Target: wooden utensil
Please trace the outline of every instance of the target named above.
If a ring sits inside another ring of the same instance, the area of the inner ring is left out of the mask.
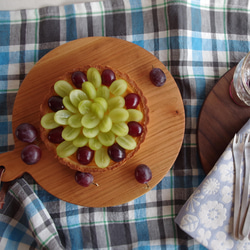
[[[150,190],[144,188],[144,185],[137,183],[134,177],[134,171],[136,166],[141,163],[146,164],[151,168],[153,177],[149,184],[151,189],[161,181],[172,166],[180,150],[184,134],[185,118],[183,103],[179,90],[171,74],[159,60],[149,52],[134,44],[120,39],[104,37],[89,37],[67,43],[53,50],[47,54],[34,66],[21,85],[16,98],[13,111],[13,132],[21,122],[28,122],[38,127],[40,121],[39,108],[48,89],[58,77],[83,65],[108,65],[122,72],[126,72],[140,87],[147,99],[148,103],[150,120],[146,139],[137,154],[122,167],[112,171],[94,174],[94,181],[99,184],[99,187],[92,185],[87,188],[80,187],[74,180],[75,172],[57,162],[53,154],[46,149],[43,143],[39,145],[42,150],[42,158],[37,164],[29,166],[23,163],[20,157],[20,153],[25,144],[15,138],[15,150],[0,155],[0,164],[5,166],[6,170],[3,176],[3,181],[9,181],[21,176],[26,172],[32,175],[35,180],[47,191],[62,200],[80,205],[94,207],[102,207],[118,205],[132,200],[144,194]],[[165,72],[167,79],[165,85],[159,88],[154,86],[149,79],[149,73],[152,67],[159,67]]]

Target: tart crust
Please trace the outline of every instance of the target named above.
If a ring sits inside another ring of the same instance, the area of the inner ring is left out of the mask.
[[[128,83],[128,87],[126,92],[125,92],[124,96],[130,93],[134,93],[138,94],[140,98],[140,102],[137,108],[139,110],[143,113],[143,118],[140,122],[143,128],[143,133],[138,137],[134,137],[137,143],[136,149],[130,150],[126,150],[126,156],[123,160],[119,162],[115,162],[112,160],[110,160],[110,164],[105,168],[100,168],[95,164],[94,159],[87,165],[83,165],[78,162],[76,157],[76,153],[70,156],[65,158],[61,158],[57,156],[56,149],[58,145],[50,142],[47,138],[50,130],[43,128],[40,123],[40,133],[41,139],[44,143],[49,151],[52,151],[60,163],[67,166],[72,169],[83,172],[102,172],[115,169],[125,164],[139,149],[142,143],[145,139],[147,131],[147,125],[149,121],[149,110],[148,110],[146,97],[145,97],[140,89],[132,79],[125,73],[123,73],[109,66],[93,65],[88,65],[83,67],[74,69],[70,72],[68,72],[63,76],[59,77],[58,80],[65,80],[71,84],[75,89],[76,87],[72,82],[71,77],[72,73],[76,71],[81,71],[86,73],[89,68],[92,67],[96,68],[101,74],[104,69],[111,69],[115,74],[117,79],[124,79]],[[54,89],[54,82],[44,99],[42,104],[40,106],[40,118],[48,113],[53,112],[48,106],[48,100],[52,95],[57,95]]]

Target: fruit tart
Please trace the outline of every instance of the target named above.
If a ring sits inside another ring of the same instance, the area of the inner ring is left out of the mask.
[[[40,125],[41,138],[48,150],[52,151],[61,163],[75,170],[83,172],[91,172],[112,170],[122,165],[134,155],[139,149],[141,144],[145,139],[147,131],[147,125],[149,120],[146,99],[142,92],[133,80],[126,74],[107,66],[96,65],[94,66],[87,66],[72,70],[53,83],[40,107],[41,120]]]

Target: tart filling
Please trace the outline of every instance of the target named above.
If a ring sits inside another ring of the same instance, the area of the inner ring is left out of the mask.
[[[83,172],[103,171],[113,169],[123,164],[137,152],[145,138],[147,130],[148,116],[148,109],[146,105],[146,99],[134,81],[133,81],[125,74],[106,66],[101,66],[87,66],[83,68],[74,70],[66,74],[53,84],[40,107],[41,115],[41,138],[49,150],[53,150],[59,161],[73,169]]]

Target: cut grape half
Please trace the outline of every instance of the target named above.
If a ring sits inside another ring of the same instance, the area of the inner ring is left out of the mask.
[[[136,148],[137,144],[135,140],[132,136],[128,135],[126,135],[122,137],[116,137],[116,142],[123,148],[128,150],[132,150]]]
[[[75,89],[71,91],[69,95],[69,98],[72,104],[77,108],[78,108],[79,103],[83,100],[87,100],[88,98],[88,97],[82,90],[78,89]]]
[[[81,132],[81,128],[72,128],[71,126],[67,126],[63,129],[62,134],[62,136],[64,140],[69,141],[71,141],[77,138],[77,137],[80,133]]]
[[[53,129],[57,127],[59,127],[59,125],[54,119],[55,113],[48,113],[44,115],[41,120],[41,124],[43,128],[48,129]]]
[[[70,111],[66,110],[59,110],[61,111],[57,111],[54,116],[54,119],[57,124],[64,125],[68,125],[68,118],[73,114]]]
[[[101,86],[102,82],[101,75],[97,69],[93,67],[92,67],[88,69],[87,72],[87,77],[88,81],[89,81],[96,87],[94,88],[99,88]]]
[[[109,88],[111,93],[116,96],[120,96],[124,94],[127,89],[127,83],[126,81],[122,79],[118,79],[118,80],[113,81]]]
[[[129,119],[129,114],[127,110],[122,108],[115,108],[110,111],[109,115],[113,123],[118,123],[127,121],[128,117]]]
[[[68,157],[75,153],[76,152],[78,148],[76,146],[75,147],[71,141],[65,141],[61,143],[57,146],[56,151],[58,156],[62,158]]]
[[[54,85],[54,89],[57,94],[62,97],[63,97],[67,96],[70,92],[70,91],[74,89],[72,85],[66,81],[64,80],[61,80],[57,81]]]
[[[101,168],[105,168],[109,166],[110,160],[110,158],[107,151],[107,148],[103,147],[101,148],[95,152],[95,156],[94,157],[96,165]]]

